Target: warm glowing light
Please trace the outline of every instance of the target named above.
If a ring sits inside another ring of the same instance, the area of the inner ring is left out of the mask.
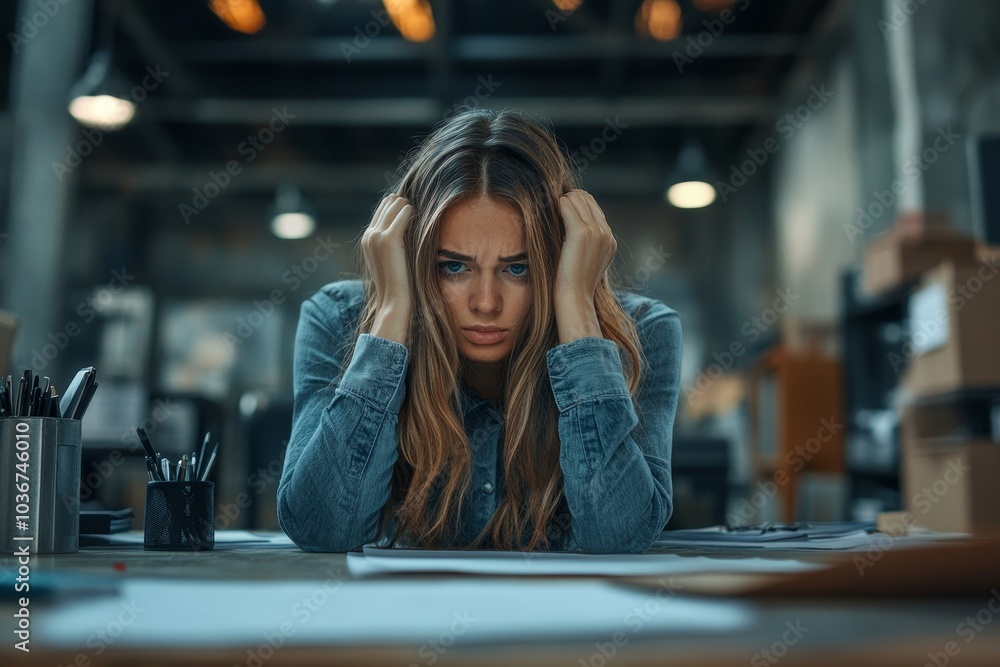
[[[675,184],[668,189],[666,195],[668,202],[677,207],[687,209],[703,208],[713,203],[716,197],[716,191],[711,184],[700,181],[688,181]]]
[[[299,212],[294,213],[284,213],[276,215],[272,220],[271,225],[271,229],[275,236],[285,239],[298,239],[307,237],[311,235],[315,229],[315,220],[310,214]]]
[[[135,115],[135,105],[131,101],[122,99],[109,95],[98,95],[96,96],[79,96],[70,101],[69,110],[72,116],[80,123],[85,126],[107,130],[116,130],[128,124]]]
[[[661,41],[668,41],[676,38],[680,35],[682,27],[682,11],[676,0],[644,0],[635,20],[637,33],[644,36],[649,36]]]
[[[266,18],[257,0],[209,0],[209,7],[228,27],[235,31],[247,34],[253,34],[261,30],[266,24]]]
[[[574,11],[580,7],[582,3],[582,0],[552,0],[553,4],[560,10],[566,12],[570,12]]]
[[[387,12],[394,25],[405,39],[415,42],[424,42],[430,40],[435,34],[435,25],[431,7],[427,0],[384,0],[384,5]]]

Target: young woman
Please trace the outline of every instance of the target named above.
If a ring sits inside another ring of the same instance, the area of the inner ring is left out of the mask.
[[[278,491],[280,527],[305,551],[347,551],[369,544],[408,547],[643,552],[656,539],[672,513],[670,454],[679,383],[681,330],[677,313],[654,299],[614,288],[608,274],[617,243],[595,198],[577,188],[578,176],[547,125],[518,112],[476,109],[458,113],[440,124],[402,165],[402,177],[380,203],[360,243],[364,256],[361,279],[330,283],[303,303],[295,345],[293,426]]]

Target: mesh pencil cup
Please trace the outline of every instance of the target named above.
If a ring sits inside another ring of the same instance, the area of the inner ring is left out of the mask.
[[[148,481],[147,486],[144,525],[144,550],[196,551],[213,549],[215,536],[214,523],[214,481]]]

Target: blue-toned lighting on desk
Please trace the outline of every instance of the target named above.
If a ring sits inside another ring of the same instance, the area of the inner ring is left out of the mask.
[[[84,126],[106,130],[117,130],[128,124],[135,115],[135,104],[129,99],[127,86],[112,71],[110,51],[103,50],[95,53],[92,57],[87,70],[71,90],[69,108],[71,115]]]

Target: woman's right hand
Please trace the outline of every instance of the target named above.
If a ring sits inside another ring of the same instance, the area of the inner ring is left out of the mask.
[[[383,198],[361,240],[364,257],[373,277],[375,297],[377,301],[376,317],[371,333],[405,345],[413,308],[413,299],[411,291],[411,277],[403,240],[405,230],[415,211],[407,199],[397,194],[390,194]]]

